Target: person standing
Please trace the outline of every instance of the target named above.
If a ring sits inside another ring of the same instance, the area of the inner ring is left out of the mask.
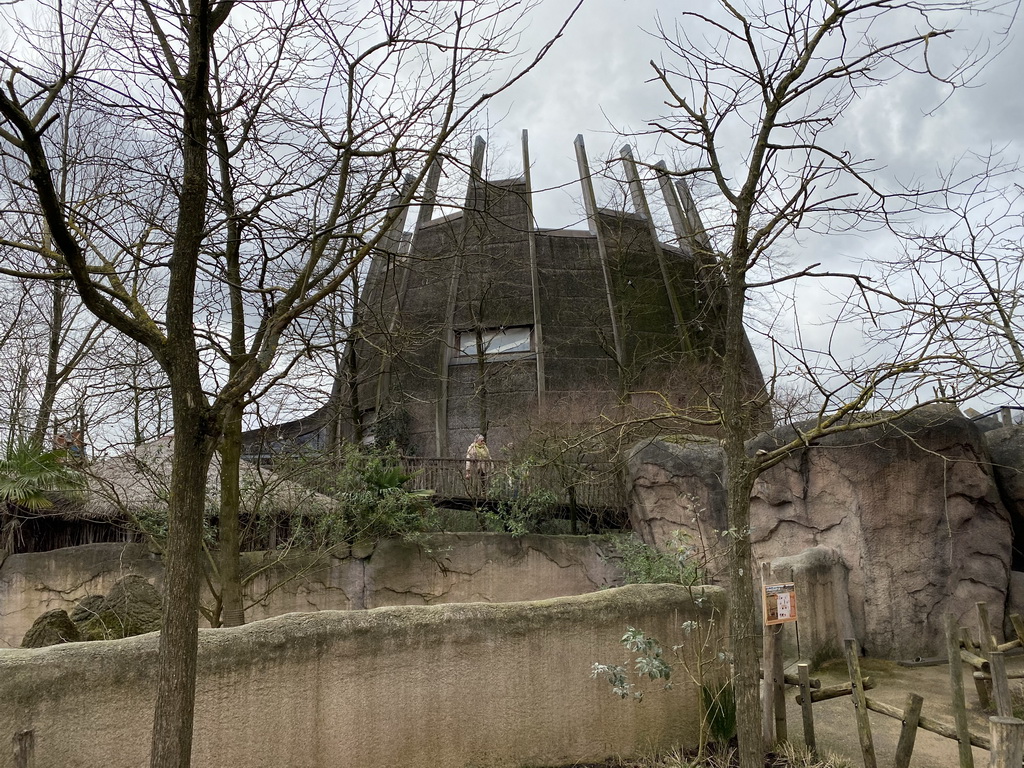
[[[465,476],[466,481],[482,488],[490,465],[490,453],[483,434],[478,434],[474,440],[469,446],[466,453]]]

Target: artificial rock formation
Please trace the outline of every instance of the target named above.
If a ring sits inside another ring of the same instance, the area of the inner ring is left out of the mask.
[[[71,619],[66,611],[58,609],[43,613],[33,624],[26,634],[21,644],[22,648],[38,648],[70,642],[79,642],[82,638],[78,627]]]
[[[159,630],[161,625],[162,609],[162,598],[156,588],[142,576],[132,574],[124,577],[115,582],[109,593],[95,609],[95,614],[82,623],[82,631],[86,639],[120,639]]]
[[[760,561],[795,555],[811,547],[826,546],[838,553],[848,570],[849,607],[856,635],[869,655],[895,657],[935,655],[942,649],[943,614],[951,610],[972,627],[975,602],[987,601],[993,626],[1001,626],[1010,573],[1012,535],[1010,517],[997,491],[984,440],[975,426],[956,411],[927,409],[889,426],[838,433],[794,454],[759,477],[752,494],[751,523],[755,559]],[[647,445],[632,455],[634,502],[632,513],[634,526],[654,542],[660,539],[652,534],[675,525],[694,534],[713,555],[722,551],[723,542],[713,531],[722,530],[720,462],[713,449]],[[751,440],[749,450],[769,449],[790,440],[795,433],[787,426]],[[666,484],[673,489],[696,485],[695,494],[711,501],[703,506],[665,491]],[[699,489],[702,477],[711,483],[711,488]]]

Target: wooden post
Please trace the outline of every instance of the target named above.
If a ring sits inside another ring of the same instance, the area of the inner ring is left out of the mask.
[[[809,673],[809,663],[798,663],[797,667],[800,681],[799,686],[801,694],[801,707],[804,741],[806,748],[813,754],[816,750],[816,742],[815,737]]]
[[[923,700],[921,696],[909,692],[903,712],[902,724],[894,762],[894,768],[909,768],[911,756],[914,748]]]
[[[992,685],[997,715],[1004,717],[1012,717],[1012,704],[1003,651],[993,651],[988,655],[991,667]]]
[[[973,637],[970,632],[969,628],[965,627],[961,627],[959,630],[961,639],[964,649],[976,656],[980,656],[980,649],[974,641]]]
[[[976,605],[978,615],[979,629],[979,636],[982,654],[988,659],[988,654],[997,648],[998,642],[992,633],[986,602],[978,602]]]
[[[782,645],[782,636],[784,625],[775,625],[775,648],[772,660],[775,730],[776,743],[788,742],[788,734],[785,695],[784,668]]]
[[[959,643],[959,634],[956,617],[951,613],[946,613],[946,634],[952,701],[957,737],[960,764],[961,768],[974,768],[967,717]]]
[[[33,768],[34,764],[34,730],[26,730],[24,731],[16,732],[13,738],[14,752],[14,762],[15,768]]]
[[[1019,614],[1011,614],[1010,621],[1018,640],[1024,645],[1024,618],[1023,620]]]
[[[783,661],[782,650],[782,624],[763,627],[763,644],[762,721],[764,747],[769,748],[787,739]],[[770,564],[766,562],[761,565],[762,584],[770,584],[772,578]]]
[[[866,701],[857,654],[857,642],[853,639],[846,639],[844,643],[846,656],[851,682],[854,707],[857,720],[858,734],[863,755],[865,768],[877,768]]]
[[[990,755],[989,768],[1020,768],[1024,755],[1024,721],[1012,717],[994,716],[989,718],[991,738],[992,742]]]

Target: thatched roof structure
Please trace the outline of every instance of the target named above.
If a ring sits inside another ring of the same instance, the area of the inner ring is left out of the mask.
[[[113,521],[128,515],[165,512],[168,503],[173,451],[172,438],[163,438],[140,446],[121,456],[96,461],[86,469],[88,489],[78,514],[82,517],[94,520],[108,519]],[[331,498],[284,478],[270,470],[242,461],[240,465],[241,511],[246,515],[284,513],[289,515],[314,516],[335,508],[336,502]],[[219,514],[220,458],[216,453],[209,469],[207,493],[207,515],[214,518]]]

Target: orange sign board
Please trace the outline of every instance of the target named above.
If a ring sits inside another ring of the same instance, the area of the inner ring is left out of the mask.
[[[797,605],[795,583],[782,583],[772,585],[764,584],[763,590],[764,622],[766,626],[797,621]]]

